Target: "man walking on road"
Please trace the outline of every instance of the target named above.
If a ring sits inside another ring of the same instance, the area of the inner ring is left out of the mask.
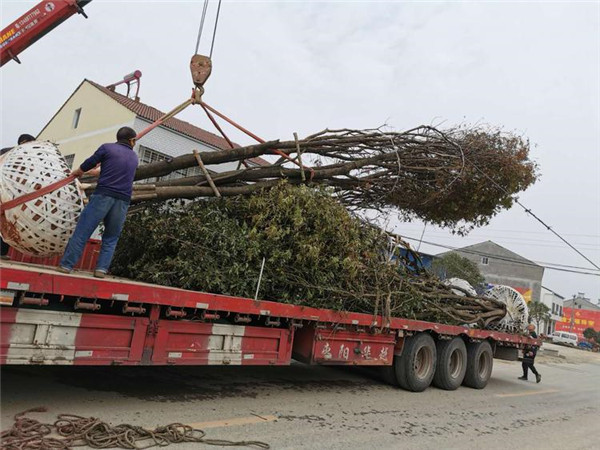
[[[74,232],[69,241],[59,266],[58,271],[65,273],[70,273],[79,260],[88,240],[100,222],[104,222],[104,229],[101,248],[94,273],[95,277],[104,278],[110,266],[122,228],[124,224],[132,193],[132,188],[135,172],[138,165],[138,158],[133,149],[135,142],[136,133],[131,127],[121,127],[117,133],[117,142],[104,144],[89,158],[84,161],[73,173],[78,177],[94,168],[100,163],[101,171],[97,186],[88,203],[82,212]]]
[[[528,380],[528,371],[530,368],[536,379],[536,383],[539,383],[541,380],[541,376],[538,372],[534,366],[534,362],[537,352],[537,346],[526,346],[524,349],[523,361],[522,362],[523,376],[518,378],[521,380]],[[529,324],[527,328],[529,333],[529,337],[537,339],[537,334],[535,331],[535,324]]]

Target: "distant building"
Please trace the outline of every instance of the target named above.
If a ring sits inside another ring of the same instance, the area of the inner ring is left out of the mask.
[[[542,279],[544,271],[543,267],[491,241],[487,241],[436,255],[441,256],[448,253],[456,253],[476,263],[487,283],[509,286],[521,293],[527,302],[534,301],[540,301],[541,297]]]
[[[592,328],[596,331],[600,331],[600,307],[592,302],[583,293],[579,293],[570,299],[564,301],[563,314],[561,320],[556,325],[556,331],[564,331],[576,333],[580,339],[583,339],[583,333],[585,329]]]
[[[114,142],[117,130],[124,126],[128,126],[139,132],[165,114],[153,107],[115,92],[92,81],[86,79],[76,89],[39,133],[37,139],[51,141],[59,145],[60,150],[72,167],[77,167],[101,145],[107,142]],[[138,153],[141,165],[190,153],[195,149],[202,152],[230,148],[224,138],[176,118],[171,118],[141,138],[133,149]],[[176,172],[160,179],[174,178],[201,174],[198,166]],[[235,169],[237,163],[229,163],[210,167],[218,172]],[[265,162],[259,158],[253,158],[247,162],[251,165],[260,165]]]
[[[579,293],[575,295],[570,299],[564,301],[564,306],[570,308],[574,306],[576,310],[577,309],[582,309],[592,311],[600,311],[600,306],[596,305],[597,304],[592,303],[590,298],[586,298],[584,293]]]
[[[544,321],[542,326],[539,332],[549,335],[553,333],[556,329],[556,324],[561,321],[563,314],[564,298],[555,292],[543,286],[541,287],[541,302],[545,304],[550,310],[550,318],[548,321]]]

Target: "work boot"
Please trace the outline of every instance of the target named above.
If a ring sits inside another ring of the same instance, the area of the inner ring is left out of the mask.
[[[62,273],[69,274],[73,271],[72,270],[61,266],[58,266],[56,269],[57,271]]]
[[[527,377],[523,376],[517,378],[520,380],[522,380],[527,381]]]
[[[536,383],[540,383],[541,379],[541,375],[539,374],[537,374],[536,377]]]
[[[107,273],[101,270],[95,270],[93,275],[97,278],[105,278]]]

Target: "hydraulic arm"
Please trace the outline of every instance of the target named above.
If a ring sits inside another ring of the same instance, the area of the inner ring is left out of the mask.
[[[77,13],[81,14],[87,18],[82,6],[87,5],[92,0],[61,0],[59,1],[42,1],[6,27],[0,33],[0,66],[2,66],[11,59],[20,64],[18,56],[21,52],[73,15]]]

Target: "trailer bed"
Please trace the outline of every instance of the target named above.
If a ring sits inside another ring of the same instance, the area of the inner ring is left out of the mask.
[[[493,347],[496,358],[515,359],[517,349],[537,343],[525,336],[397,317],[388,318],[368,314],[338,311],[173,288],[109,276],[103,279],[94,278],[90,272],[78,271],[65,275],[51,267],[3,260],[0,264],[0,287],[2,291],[0,314],[1,331],[0,364],[87,364],[91,365],[244,364],[280,365],[289,364],[293,358],[312,364],[333,364],[393,366],[395,357],[401,355],[405,341],[412,336],[427,333],[439,341],[450,340],[458,336],[467,343],[489,342]]]

